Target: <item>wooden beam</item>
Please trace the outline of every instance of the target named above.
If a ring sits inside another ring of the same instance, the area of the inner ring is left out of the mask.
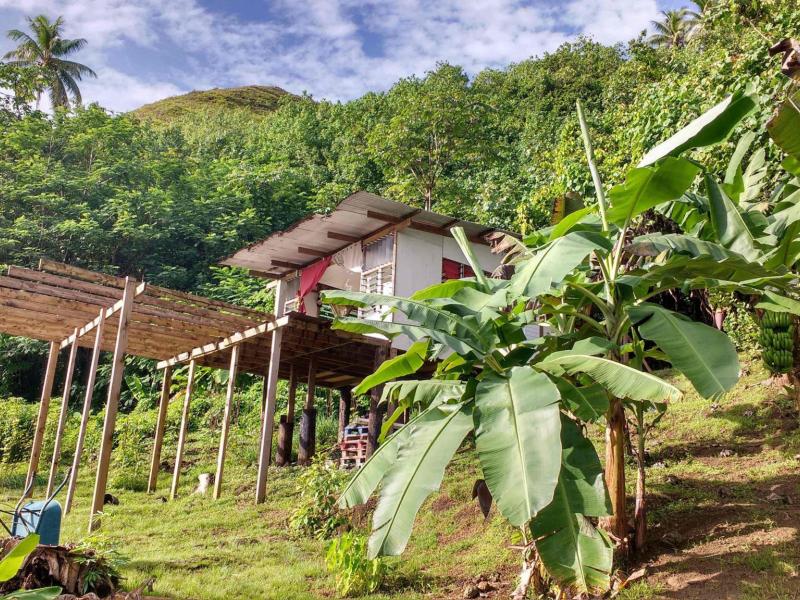
[[[196,366],[196,361],[192,360],[189,365],[187,387],[186,387],[180,427],[173,476],[170,493],[170,499],[176,499],[185,444],[188,431],[188,425],[190,405],[194,382],[194,378]]]
[[[160,465],[161,454],[167,419],[167,414],[170,397],[170,391],[172,379],[172,367],[166,367],[164,371],[161,390],[155,435],[151,459],[150,473],[149,474],[147,492],[152,493],[156,490]]]
[[[98,326],[100,322],[101,317],[99,316],[94,319],[76,331],[70,336],[61,342],[60,348],[62,349],[71,344],[77,339],[82,337]],[[104,320],[106,320],[123,308],[124,298],[119,300],[109,307],[104,312]],[[143,282],[137,286],[134,293],[134,298],[145,292],[147,284]]]
[[[327,231],[327,238],[350,243],[354,243],[359,241],[360,237],[345,234],[329,231]]]
[[[46,496],[49,498],[54,490],[57,472],[61,456],[61,449],[64,431],[69,410],[69,402],[78,346],[77,335],[71,344],[67,367],[65,375],[64,387],[62,397],[62,401],[57,428],[55,436],[54,445],[48,480]],[[75,335],[79,331],[76,328]]]
[[[297,252],[301,254],[306,254],[311,256],[320,257],[324,257],[328,256],[333,252],[327,251],[323,251],[305,247],[298,247]]]
[[[237,333],[218,342],[214,342],[195,348],[190,351],[182,353],[170,359],[161,361],[157,364],[157,368],[161,369],[166,367],[196,359],[206,355],[216,353],[233,345],[269,332],[273,332],[289,323],[289,316],[283,316],[270,323],[265,323]]]
[[[62,274],[112,287],[124,289],[126,283],[126,279],[121,277],[95,272],[89,270],[44,258],[39,261],[39,270],[51,273]]]
[[[73,500],[84,442],[92,405],[93,395],[102,344],[106,309],[100,309],[99,322],[95,330],[95,341],[86,386],[86,390],[76,446],[72,464],[65,503],[65,514],[69,513]]]
[[[366,215],[368,219],[378,220],[390,223],[396,224],[401,222],[408,217],[391,215],[375,211],[368,210]]]
[[[25,487],[27,489],[33,482],[37,471],[41,452],[48,414],[50,401],[57,363],[59,351],[59,346],[58,342],[51,342],[47,362],[40,399],[40,404],[34,436]]]
[[[278,383],[283,329],[279,327],[274,330],[272,335],[267,382],[266,405],[261,425],[259,455],[256,491],[256,505],[264,502],[266,495],[266,488],[268,467],[270,462],[276,403],[277,387]],[[286,293],[286,285],[285,281],[279,281],[275,291],[275,313],[277,318],[275,325],[286,318],[282,316]]]
[[[280,268],[284,268],[292,270],[298,270],[303,268],[303,265],[279,260],[270,260],[272,265]]]
[[[130,278],[126,278],[123,296],[124,302],[119,314],[119,321],[111,371],[101,445],[98,458],[98,464],[89,525],[89,532],[93,531],[99,527],[98,513],[102,512],[104,504],[114,434],[124,369],[124,362],[128,339],[128,325],[133,305],[136,282]]]
[[[238,344],[232,347],[226,397],[218,455],[216,475],[213,494],[214,499],[219,499],[221,492],[225,458],[230,426],[231,413],[235,391],[235,384],[238,366],[239,355],[241,348]]]

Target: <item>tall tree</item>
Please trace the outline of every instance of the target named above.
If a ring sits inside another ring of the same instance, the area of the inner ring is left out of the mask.
[[[11,60],[11,64],[26,66],[39,65],[46,73],[46,86],[49,90],[52,107],[69,107],[71,95],[75,104],[82,104],[81,93],[77,83],[85,76],[96,77],[96,73],[86,65],[64,58],[79,51],[87,45],[87,39],[67,39],[62,37],[63,18],[59,17],[54,21],[50,21],[45,15],[27,18],[33,36],[18,29],[8,30],[7,37],[20,43],[17,48],[7,53],[4,58]]]
[[[662,11],[662,16],[661,20],[650,21],[655,33],[648,37],[648,42],[655,47],[683,47],[690,36],[696,20],[696,14],[685,8],[674,10]]]
[[[435,203],[440,205],[447,200],[445,207],[452,211],[466,195],[461,169],[486,157],[483,124],[486,108],[475,96],[468,77],[460,67],[441,63],[436,70],[431,72],[423,79],[413,77],[399,81],[387,94],[385,108],[391,117],[375,126],[368,138],[369,149],[383,169],[389,186],[385,193],[402,201],[421,205],[429,211]]]

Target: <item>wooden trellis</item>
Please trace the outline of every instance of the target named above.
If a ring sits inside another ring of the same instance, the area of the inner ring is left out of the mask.
[[[0,276],[0,332],[51,342],[26,482],[32,481],[38,470],[59,352],[70,347],[65,386],[48,481],[51,489],[59,464],[76,353],[79,346],[93,349],[65,509],[71,510],[89,414],[100,351],[114,352],[90,518],[90,530],[97,527],[105,494],[126,354],[157,360],[164,373],[148,486],[150,493],[156,489],[173,368],[188,363],[189,369],[171,496],[177,492],[196,365],[230,369],[230,375],[218,457],[214,497],[221,495],[226,447],[236,373],[243,372],[265,377],[256,501],[263,502],[266,494],[266,474],[270,460],[278,378],[291,379],[294,388],[298,379],[291,374],[308,372],[310,384],[345,389],[373,371],[376,353],[383,350],[386,341],[331,329],[326,320],[293,313],[276,317],[269,314],[135,280],[103,274],[43,259],[37,270],[10,266],[6,276]],[[283,281],[276,286],[276,306],[284,306]]]

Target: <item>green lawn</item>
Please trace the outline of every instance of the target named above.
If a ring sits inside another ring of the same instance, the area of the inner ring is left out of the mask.
[[[649,444],[650,523],[652,544],[644,560],[648,575],[622,592],[621,598],[724,598],[797,600],[800,596],[800,475],[798,419],[779,388],[762,384],[767,374],[756,364],[750,364],[735,391],[715,404],[697,397],[682,378],[674,381],[688,393],[671,407]],[[128,589],[154,577],[153,595],[200,600],[242,598],[315,598],[335,596],[333,580],[324,567],[324,542],[295,535],[287,524],[298,497],[296,468],[270,469],[267,503],[254,506],[255,440],[251,430],[234,429],[222,500],[192,495],[198,473],[214,471],[215,434],[193,434],[187,455],[187,466],[178,501],[164,502],[171,476],[163,472],[156,495],[118,489],[127,478],[112,471],[112,492],[120,498],[120,506],[109,507],[100,533],[90,542],[114,547],[129,560],[123,571]],[[426,501],[403,559],[392,560],[392,574],[376,598],[460,598],[465,584],[477,576],[499,573],[504,584],[495,596],[508,598],[518,567],[517,534],[494,513],[485,522],[470,493],[479,471],[469,448],[462,449],[448,471],[441,492]],[[76,542],[86,536],[92,468],[83,469],[76,504],[64,525],[63,540]],[[22,486],[23,465],[0,467],[0,501],[10,501]],[[790,504],[769,499],[771,494],[788,497]],[[633,468],[630,464],[629,481],[633,494]],[[163,460],[173,457],[167,448]]]

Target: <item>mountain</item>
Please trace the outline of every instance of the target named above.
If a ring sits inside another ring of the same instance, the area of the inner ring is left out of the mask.
[[[266,114],[276,109],[281,98],[291,94],[281,88],[274,86],[251,85],[247,86],[228,88],[218,88],[202,91],[194,91],[181,95],[169,97],[140,107],[132,112],[143,119],[161,121],[170,121],[189,113],[211,108],[230,108],[245,109],[257,114]]]

